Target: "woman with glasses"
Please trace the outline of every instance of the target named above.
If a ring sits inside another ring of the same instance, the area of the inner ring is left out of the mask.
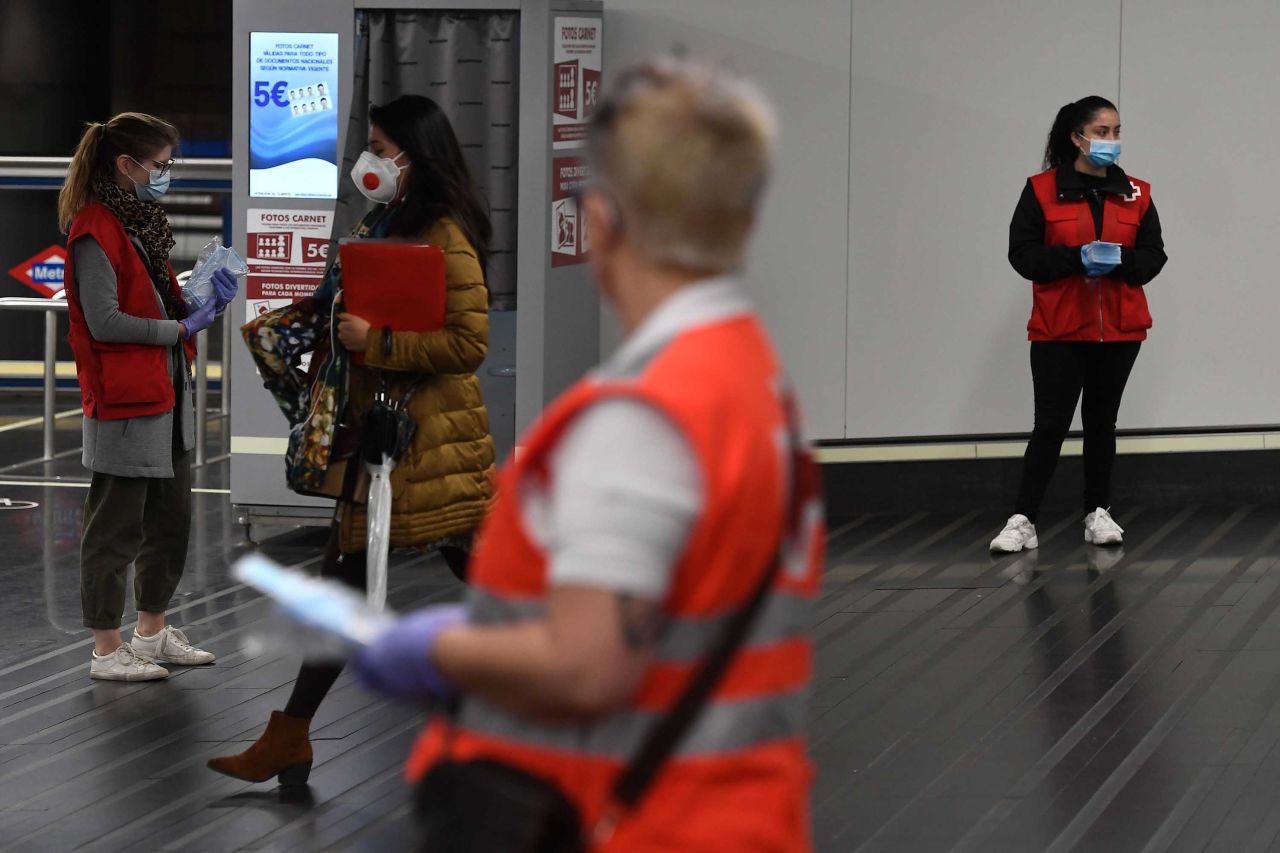
[[[85,507],[81,554],[81,586],[84,623],[95,635],[90,676],[98,680],[141,681],[166,678],[169,672],[158,664],[197,665],[212,663],[214,655],[193,646],[181,630],[166,624],[166,610],[184,572],[191,516],[191,456],[195,435],[190,360],[195,351],[195,338],[236,295],[237,278],[224,268],[214,274],[215,298],[189,312],[168,259],[175,242],[164,210],[156,201],[167,191],[178,133],[171,124],[147,114],[122,113],[103,124],[89,123],[79,143],[59,197],[59,225],[69,238],[65,276],[72,343],[83,404],[83,464],[93,473]],[[120,633],[129,564],[135,565],[134,593],[138,619],[131,643],[123,643]]]

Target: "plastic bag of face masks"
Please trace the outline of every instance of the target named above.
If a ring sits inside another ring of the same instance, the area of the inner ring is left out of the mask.
[[[242,280],[247,273],[247,266],[242,258],[231,248],[223,245],[220,236],[215,236],[201,251],[189,278],[182,291],[184,301],[189,311],[195,311],[214,298],[214,287],[211,276],[219,269],[225,267]]]
[[[239,581],[269,596],[295,625],[305,627],[306,631],[295,631],[285,647],[317,659],[342,657],[367,646],[393,623],[394,613],[370,606],[364,596],[342,584],[286,568],[258,553],[252,553],[236,561],[231,573]]]

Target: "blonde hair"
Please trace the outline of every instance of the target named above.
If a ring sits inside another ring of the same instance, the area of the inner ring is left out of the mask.
[[[623,72],[615,92],[603,102],[593,119],[589,141],[594,181],[600,190],[612,196],[628,238],[652,260],[702,272],[721,273],[740,269],[774,156],[777,132],[773,110],[760,92],[748,82],[712,65],[682,59],[660,58]]]
[[[88,122],[74,154],[58,200],[58,218],[61,231],[68,234],[75,215],[88,203],[93,200],[93,184],[101,177],[111,178],[116,158],[123,154],[140,161],[156,150],[179,144],[179,135],[175,127],[162,119],[142,113],[127,112],[116,115],[105,123]]]

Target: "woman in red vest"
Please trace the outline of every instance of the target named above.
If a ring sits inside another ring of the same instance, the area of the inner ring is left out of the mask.
[[[157,664],[196,665],[211,663],[215,655],[192,646],[181,630],[165,624],[165,613],[184,571],[191,514],[190,456],[195,442],[190,365],[197,333],[208,327],[237,291],[236,277],[225,269],[215,272],[215,298],[188,312],[168,258],[175,243],[160,198],[168,188],[178,133],[171,124],[147,114],[123,113],[104,123],[89,123],[78,146],[59,197],[59,222],[69,241],[66,275],[71,337],[83,403],[83,463],[92,473],[81,544],[83,622],[95,634],[90,677],[109,680],[136,681],[166,678],[168,671]],[[135,565],[135,600],[139,618],[131,643],[123,643],[120,633],[129,564]]]
[[[1033,283],[1033,309],[1028,329],[1035,402],[1034,430],[1026,452],[1015,513],[990,546],[992,552],[1009,553],[1038,547],[1037,514],[1081,396],[1084,433],[1084,538],[1091,545],[1120,545],[1124,532],[1110,515],[1110,488],[1116,449],[1116,423],[1123,392],[1142,343],[1152,323],[1144,288],[1162,269],[1166,260],[1158,215],[1151,199],[1150,184],[1129,176],[1115,163],[1120,154],[1120,117],[1114,103],[1093,95],[1062,107],[1048,136],[1043,172],[1029,179],[1010,224],[1009,260],[1016,271]]]
[[[392,696],[449,698],[465,692],[455,721],[437,720],[423,736],[409,763],[426,808],[424,849],[509,850],[514,837],[588,838],[591,848],[618,851],[809,850],[807,696],[812,676],[811,601],[819,585],[823,550],[822,511],[812,462],[798,442],[781,364],[738,279],[775,145],[770,109],[749,85],[705,66],[668,59],[622,74],[618,90],[596,113],[590,139],[593,180],[582,196],[595,276],[627,335],[616,355],[549,407],[505,472],[472,561],[469,605],[427,608],[400,621],[360,658],[358,672],[365,684]],[[613,788],[642,753],[646,736],[670,714],[730,625],[754,599],[761,602],[725,671],[708,685],[706,699],[636,805],[636,787]]]

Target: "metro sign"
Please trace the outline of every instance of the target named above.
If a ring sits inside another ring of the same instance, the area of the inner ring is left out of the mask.
[[[52,297],[63,290],[66,253],[63,247],[54,245],[46,249],[9,270],[9,275],[46,297]]]

